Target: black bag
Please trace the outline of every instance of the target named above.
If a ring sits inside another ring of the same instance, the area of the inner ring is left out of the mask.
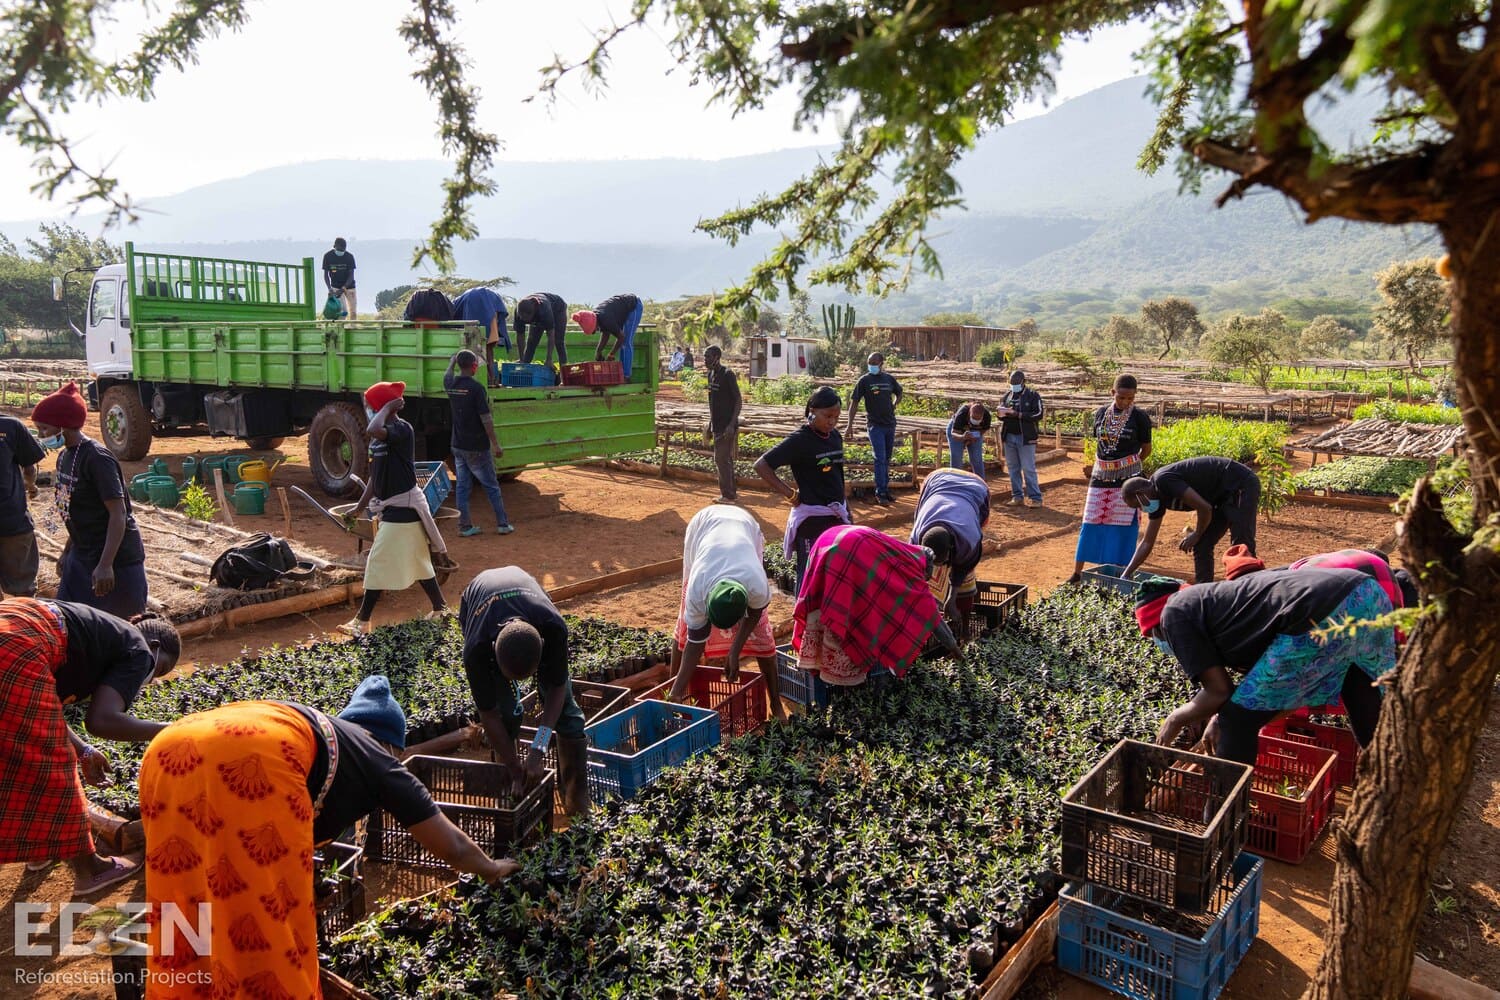
[[[214,562],[211,569],[212,580],[222,587],[245,590],[266,588],[277,582],[287,573],[298,568],[297,558],[286,540],[264,533],[260,533],[245,542],[225,550]]]

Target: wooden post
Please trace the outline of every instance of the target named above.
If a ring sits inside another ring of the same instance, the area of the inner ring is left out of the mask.
[[[920,442],[921,434],[920,430],[914,430],[911,437],[912,459],[912,466],[911,470],[912,480],[912,485],[914,489],[919,488],[919,460]]]
[[[659,477],[665,478],[667,472],[669,448],[672,432],[668,431],[663,437],[659,473]]]
[[[284,526],[284,532],[283,537],[288,540],[292,539],[291,513],[287,497],[286,487],[277,487],[277,494],[283,516]]]
[[[233,512],[226,499],[223,478],[223,472],[222,467],[214,467],[214,479],[217,495],[221,509],[229,526],[234,527],[234,519]]]

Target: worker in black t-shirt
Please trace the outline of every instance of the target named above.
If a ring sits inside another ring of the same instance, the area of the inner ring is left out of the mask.
[[[799,591],[811,547],[825,530],[852,522],[846,507],[843,441],[838,429],[842,405],[837,391],[827,385],[816,388],[805,405],[805,424],[759,458],[754,469],[773,491],[785,497],[792,506],[783,542],[784,556],[795,559]],[[790,466],[796,485],[795,489],[784,482],[774,470]]]
[[[1227,458],[1208,456],[1178,461],[1159,469],[1149,477],[1132,477],[1121,486],[1121,499],[1129,506],[1145,512],[1148,518],[1146,530],[1122,576],[1126,580],[1151,556],[1167,509],[1196,513],[1196,527],[1179,542],[1180,551],[1193,553],[1196,583],[1205,583],[1214,580],[1216,543],[1228,532],[1231,545],[1245,544],[1251,555],[1255,555],[1256,521],[1261,485],[1253,469]]]
[[[357,520],[367,508],[379,519],[374,541],[366,560],[363,600],[356,616],[338,629],[355,637],[368,632],[372,614],[384,590],[403,590],[418,582],[433,604],[427,619],[435,619],[447,613],[447,605],[435,577],[434,549],[441,565],[447,562],[446,549],[433,527],[426,497],[417,485],[415,466],[415,433],[413,427],[397,415],[403,407],[404,382],[381,382],[369,387],[364,396],[369,422],[366,430],[370,441],[370,478],[349,517]]]
[[[730,503],[737,499],[736,461],[738,454],[738,436],[739,420],[742,408],[742,398],[735,373],[722,364],[722,349],[716,345],[707,348],[704,355],[710,419],[706,435],[713,445],[720,492],[717,502]]]
[[[633,294],[626,293],[612,296],[599,304],[592,310],[580,310],[572,314],[572,319],[587,336],[597,332],[601,334],[595,360],[613,360],[618,354],[624,376],[628,380],[632,374],[633,352],[633,337],[643,315],[643,304],[640,298]],[[612,337],[615,341],[606,354],[606,347]]]
[[[902,388],[899,382],[883,368],[885,357],[877,351],[867,357],[867,371],[857,382],[851,395],[850,408],[845,434],[852,435],[855,415],[862,400],[866,403],[868,435],[874,454],[874,472],[876,503],[888,506],[894,502],[889,490],[889,472],[891,455],[894,449],[896,424],[896,408],[902,397]]]
[[[971,402],[962,405],[956,410],[947,427],[950,450],[950,468],[963,469],[965,453],[967,454],[971,471],[982,479],[985,475],[983,456],[983,437],[992,428],[992,414],[981,402]]]
[[[19,419],[0,414],[0,595],[27,597],[34,595],[40,555],[32,522],[27,501],[38,494],[36,483],[36,465],[45,456],[44,448]],[[59,440],[52,442],[60,448],[63,443]]]
[[[559,365],[567,363],[565,336],[568,317],[566,300],[554,293],[537,293],[528,295],[517,302],[514,318],[514,330],[517,336],[517,346],[521,348],[521,364],[531,364],[542,337],[547,339],[546,365],[551,366],[555,349]],[[527,337],[528,326],[531,333]]]
[[[507,767],[518,790],[539,779],[554,733],[556,737],[557,779],[567,813],[575,817],[589,812],[588,745],[583,733],[584,717],[573,696],[568,665],[568,625],[536,580],[516,566],[485,570],[473,579],[460,598],[459,614],[463,635],[463,664],[481,723],[498,760]],[[535,738],[524,750],[517,742],[522,718],[520,682],[534,677],[541,707]]]
[[[444,386],[450,400],[452,425],[450,443],[456,475],[455,504],[459,513],[459,533],[463,538],[481,534],[481,529],[472,522],[469,501],[475,482],[485,491],[496,519],[497,533],[503,535],[513,533],[514,529],[509,523],[496,473],[495,460],[501,458],[504,452],[496,434],[487,389],[476,380],[479,358],[473,351],[463,350],[454,355],[444,376]]]
[[[356,283],[354,274],[356,266],[354,255],[348,252],[346,240],[341,237],[335,239],[331,250],[325,253],[322,263],[323,276],[330,296],[337,297],[342,301],[346,315],[339,318],[356,319]]]

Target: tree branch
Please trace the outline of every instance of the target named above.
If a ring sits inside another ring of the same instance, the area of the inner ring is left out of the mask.
[[[55,43],[63,38],[63,31],[52,18],[34,23],[31,35],[11,62],[15,72],[0,81],[0,108],[6,107],[12,95],[20,90],[26,78],[41,60],[44,51],[49,42]]]
[[[1002,15],[1063,5],[1067,0],[934,0],[920,14],[923,30],[912,34],[932,35],[942,31],[966,28]],[[858,41],[872,33],[879,19],[879,14],[867,13],[857,17],[852,17],[840,24],[814,29],[803,39],[782,43],[780,50],[783,57],[797,64],[836,62],[848,56]]]

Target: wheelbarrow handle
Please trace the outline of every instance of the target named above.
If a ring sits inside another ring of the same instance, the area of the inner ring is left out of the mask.
[[[338,526],[347,533],[353,533],[353,528],[344,519],[326,508],[303,489],[292,484],[288,489],[300,496],[310,504],[321,514]]]

